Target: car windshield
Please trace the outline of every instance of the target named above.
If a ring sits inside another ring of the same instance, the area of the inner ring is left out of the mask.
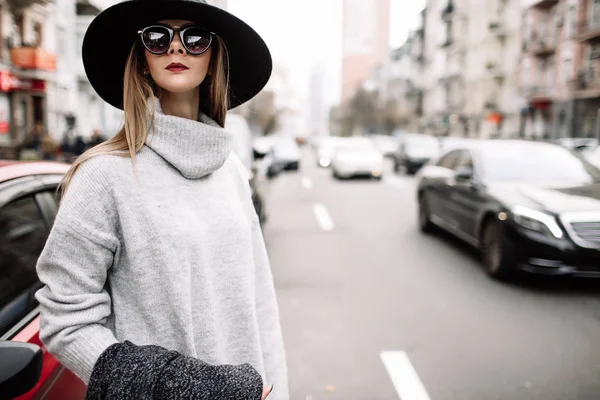
[[[480,150],[480,161],[483,175],[486,179],[495,180],[536,181],[561,180],[589,182],[600,181],[600,171],[582,158],[562,147],[556,145],[527,143],[526,144],[491,146]]]

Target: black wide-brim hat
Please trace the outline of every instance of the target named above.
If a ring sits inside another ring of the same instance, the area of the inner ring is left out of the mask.
[[[113,5],[97,15],[88,28],[83,41],[82,55],[85,71],[91,84],[100,97],[113,106],[123,109],[123,83],[126,61],[134,42],[139,39],[138,31],[146,26],[156,23],[161,20],[174,19],[189,20],[218,35],[225,43],[229,60],[229,108],[234,108],[249,100],[261,91],[269,79],[272,71],[272,59],[268,47],[256,31],[237,17],[217,7],[207,4],[205,0],[130,0]]]

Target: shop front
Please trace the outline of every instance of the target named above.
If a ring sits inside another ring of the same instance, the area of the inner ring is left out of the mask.
[[[0,145],[2,149],[0,156],[13,158],[17,148],[21,147],[28,137],[37,128],[44,133],[46,125],[46,81],[38,79],[26,79],[20,78],[8,71],[0,71]]]
[[[0,158],[19,158],[20,150],[34,132],[43,133],[47,131],[47,72],[55,70],[55,56],[37,48],[23,48],[11,49],[11,56],[14,68],[10,70],[0,71]]]

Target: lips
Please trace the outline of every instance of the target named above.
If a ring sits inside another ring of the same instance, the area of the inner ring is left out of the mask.
[[[188,67],[183,64],[179,63],[171,63],[165,68],[171,72],[182,72],[190,68],[188,68]]]

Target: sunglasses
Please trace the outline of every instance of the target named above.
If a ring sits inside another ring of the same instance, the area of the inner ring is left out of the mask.
[[[161,25],[153,25],[138,31],[143,45],[151,53],[157,55],[163,54],[167,52],[172,42],[175,32],[179,33],[180,40],[187,52],[193,55],[198,55],[202,54],[208,50],[212,42],[213,37],[213,33],[202,28],[191,26],[183,28],[175,26],[171,27]]]

